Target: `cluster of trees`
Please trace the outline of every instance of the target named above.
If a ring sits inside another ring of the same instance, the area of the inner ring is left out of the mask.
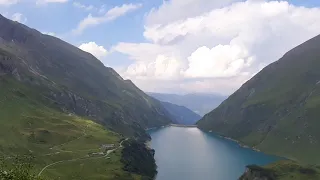
[[[33,167],[32,163],[33,157],[28,155],[24,155],[26,156],[6,157],[0,157],[0,179],[3,180],[44,180],[41,178],[37,177],[37,175],[32,171]]]
[[[138,174],[143,176],[143,179],[152,179],[156,176],[157,172],[156,168],[157,168],[155,161],[154,156],[155,151],[146,147],[145,143],[141,141],[138,141],[130,139],[131,140],[124,141],[123,144],[122,154],[121,161],[124,165],[124,170],[133,173]]]

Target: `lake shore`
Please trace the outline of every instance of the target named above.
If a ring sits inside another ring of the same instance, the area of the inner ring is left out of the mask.
[[[249,149],[251,149],[257,152],[261,152],[262,151],[254,147],[249,147],[251,146],[246,145],[243,143],[239,141],[229,137],[221,135],[222,134],[217,134],[212,131],[208,131],[209,133],[213,133],[217,135],[222,138],[232,141],[236,143],[241,147]]]
[[[280,158],[263,153],[254,151],[249,148],[244,148],[240,147],[238,141],[232,139],[227,137],[219,136],[215,134],[207,133],[197,128],[188,128],[171,126],[166,128],[161,128],[155,131],[149,131],[150,135],[152,138],[151,146],[155,151],[155,157],[158,168],[158,174],[156,177],[157,180],[193,179],[201,179],[203,180],[218,179],[230,180],[239,178],[243,174],[245,166],[249,164],[257,164],[263,166],[277,161]],[[228,162],[232,162],[232,166],[231,166]],[[230,173],[230,167],[232,170],[232,173]],[[194,168],[195,166],[200,168]],[[225,171],[227,168],[229,171]]]

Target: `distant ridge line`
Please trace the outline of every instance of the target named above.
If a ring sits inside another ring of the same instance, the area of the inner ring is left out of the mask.
[[[190,125],[176,124],[171,124],[168,126],[181,127],[197,127],[197,125]]]

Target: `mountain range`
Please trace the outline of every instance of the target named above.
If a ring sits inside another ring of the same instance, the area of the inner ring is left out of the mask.
[[[202,116],[209,112],[213,109],[217,107],[222,101],[226,99],[226,97],[221,95],[211,94],[196,93],[181,95],[174,94],[154,93],[149,92],[148,94],[153,97],[161,101],[166,102],[167,102],[181,106],[183,106]]]
[[[161,102],[165,109],[171,114],[171,118],[173,122],[177,124],[190,125],[194,125],[197,121],[201,119],[201,116],[197,114],[191,110],[183,106],[181,106],[167,102]]]

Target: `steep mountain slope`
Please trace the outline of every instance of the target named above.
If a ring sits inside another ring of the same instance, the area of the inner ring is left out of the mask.
[[[320,127],[320,111],[319,113],[320,103],[320,36],[317,36],[288,52],[279,60],[266,67],[246,83],[226,100],[221,105],[201,119],[197,124],[201,129],[214,131],[222,135],[233,138],[251,146],[267,152],[280,155],[308,163],[320,163],[320,157],[317,155],[320,149],[319,141],[320,137],[319,129]]]
[[[173,123],[188,125],[192,125],[196,123],[200,118],[201,120],[201,116],[197,114],[189,109],[183,106],[176,105],[168,102],[161,102],[164,107],[172,116],[172,118],[171,119],[175,122]]]
[[[145,132],[145,128],[165,125],[171,123],[170,115],[159,101],[147,95],[135,86],[131,81],[122,79],[113,69],[105,67],[100,61],[93,56],[59,39],[41,33],[24,25],[9,20],[0,15],[0,172],[5,172],[2,165],[3,161],[11,160],[15,155],[28,154],[35,157],[33,164],[35,167],[33,171],[46,179],[134,179],[149,178],[139,172],[127,172],[121,159],[123,155],[120,141],[124,143],[125,136],[139,141],[136,146],[142,145],[144,149],[144,141],[151,137]],[[112,153],[103,147],[110,144],[114,146]],[[147,158],[141,159],[140,163],[153,160],[152,155]],[[149,167],[144,170],[155,171],[154,167]],[[141,156],[138,151],[134,156]],[[132,158],[127,155],[127,159]]]
[[[29,155],[35,158],[30,162],[33,167],[32,171],[36,174],[46,179],[80,179],[78,177],[85,179],[111,179],[122,178],[133,179],[133,175],[122,170],[123,165],[120,161],[121,156],[120,151],[109,156],[110,160],[104,158],[105,154],[93,157],[87,156],[92,153],[107,153],[101,147],[102,144],[113,144],[117,147],[122,137],[117,133],[107,130],[101,125],[87,119],[71,114],[67,114],[48,106],[42,96],[38,96],[39,91],[30,86],[26,86],[20,82],[10,77],[2,76],[0,78],[0,172],[6,171],[9,172],[6,168],[10,168],[7,164],[11,164],[15,156]],[[49,168],[43,169],[51,164]],[[103,166],[103,170],[99,170]]]
[[[151,96],[159,100],[164,102],[168,102],[174,104],[187,107],[187,108],[200,115],[201,116],[203,116],[210,111],[218,106],[222,101],[226,99],[226,97],[218,95],[210,94],[192,94],[180,95],[172,94],[152,93],[147,93]]]
[[[167,116],[167,112],[161,105],[161,103],[151,98],[136,87],[131,81],[122,79],[113,69],[105,67],[100,61],[90,54],[82,51],[79,49],[54,37],[44,35],[37,31],[29,28],[24,25],[9,20],[0,15],[0,74],[9,74],[13,76],[22,83],[36,85],[39,90],[39,95],[51,102],[54,106],[67,112],[74,113],[81,116],[85,116],[107,126],[115,131],[123,133],[127,135],[147,136],[142,129],[144,128],[162,125],[170,123],[170,119]]]

